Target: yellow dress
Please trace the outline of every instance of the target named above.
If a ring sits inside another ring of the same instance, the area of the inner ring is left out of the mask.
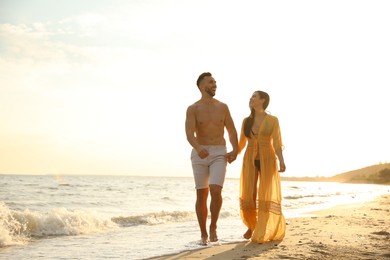
[[[241,130],[239,145],[239,151],[243,151],[247,142],[246,150],[244,156],[240,179],[240,211],[241,217],[245,225],[253,231],[251,240],[255,242],[262,243],[273,240],[281,240],[285,237],[286,223],[281,210],[281,187],[280,176],[278,170],[277,157],[275,151],[277,149],[282,149],[282,142],[278,119],[274,116],[267,114],[259,128],[258,135],[247,138],[244,134],[244,124],[246,119],[244,119]],[[257,210],[256,207],[256,202],[253,195],[255,187],[254,184],[256,176],[256,169],[254,163],[258,152],[260,155],[260,180],[257,195]]]

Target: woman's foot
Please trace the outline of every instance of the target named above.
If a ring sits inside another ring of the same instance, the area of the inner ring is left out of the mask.
[[[244,233],[243,237],[246,239],[250,239],[252,235],[252,231],[249,229]]]

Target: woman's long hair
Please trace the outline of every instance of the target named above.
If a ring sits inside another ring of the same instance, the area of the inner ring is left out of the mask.
[[[251,134],[251,130],[254,122],[255,115],[255,111],[253,108],[249,108],[251,109],[251,114],[246,118],[244,126],[244,132],[245,136],[249,138]],[[264,103],[263,104],[263,108],[264,110],[268,107],[270,100],[268,93],[261,91],[255,91],[260,97],[261,99],[265,99]]]

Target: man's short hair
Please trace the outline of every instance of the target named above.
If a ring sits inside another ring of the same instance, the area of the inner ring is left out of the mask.
[[[198,89],[199,87],[199,86],[202,80],[206,77],[210,77],[213,75],[209,72],[205,72],[201,74],[198,78],[196,84],[197,82]]]

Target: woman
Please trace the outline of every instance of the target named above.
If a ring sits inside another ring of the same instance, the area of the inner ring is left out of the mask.
[[[279,161],[280,172],[284,172],[286,168],[282,152],[282,142],[278,119],[274,116],[270,115],[265,112],[270,100],[268,93],[260,91],[255,91],[250,99],[249,103],[251,111],[251,115],[243,120],[238,150],[239,154],[247,145],[244,156],[240,180],[240,211],[242,220],[248,228],[243,238],[250,239],[254,242],[262,243],[273,240],[281,240],[284,238],[286,226],[284,217],[281,211],[281,196],[280,177],[278,170],[277,161]],[[256,210],[256,198],[258,201],[258,207]]]

